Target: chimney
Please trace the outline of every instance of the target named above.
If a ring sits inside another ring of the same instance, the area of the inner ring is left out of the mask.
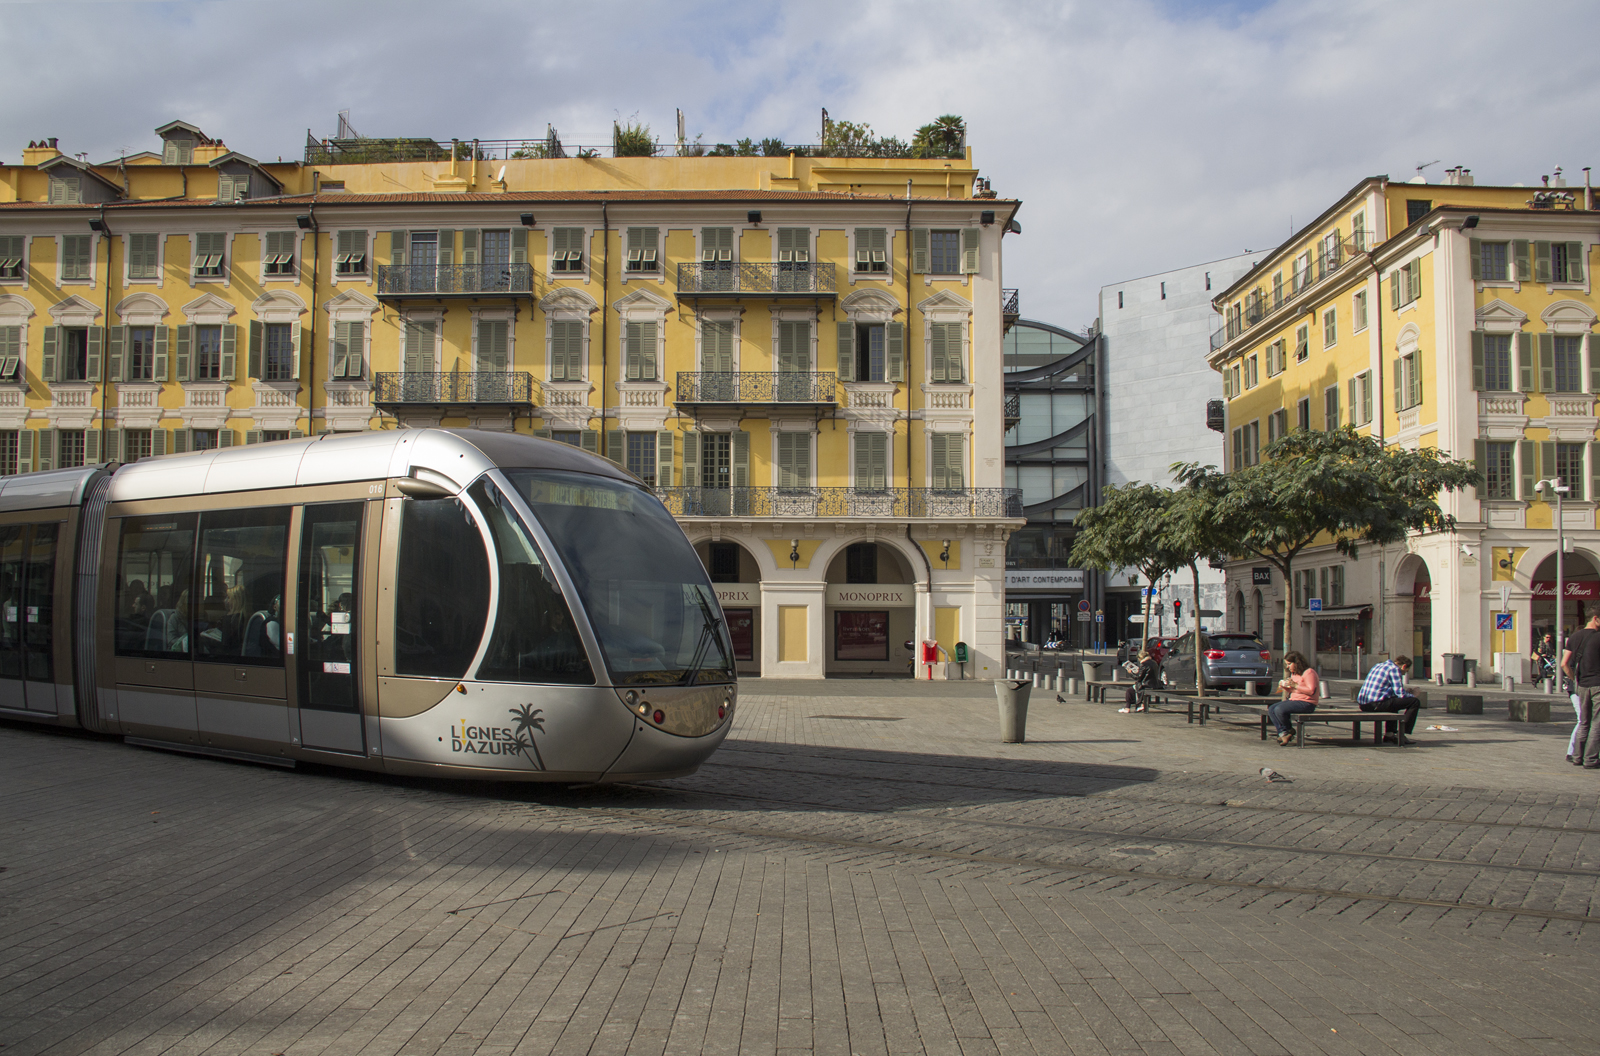
[[[56,146],[57,140],[53,137],[30,141],[28,148],[23,152],[23,165],[37,165],[53,158],[61,153]]]

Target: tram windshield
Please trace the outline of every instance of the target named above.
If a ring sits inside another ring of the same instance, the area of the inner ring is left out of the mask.
[[[720,607],[704,567],[671,516],[654,496],[638,486],[586,474],[548,470],[506,469],[505,474],[533,510],[554,543],[580,595],[616,685],[670,685],[733,680],[733,651]]]

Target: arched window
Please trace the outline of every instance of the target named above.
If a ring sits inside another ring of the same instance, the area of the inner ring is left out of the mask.
[[[1253,608],[1255,620],[1255,632],[1259,635],[1265,636],[1265,632],[1263,614],[1263,601],[1261,591],[1257,588],[1253,594]]]
[[[1247,631],[1246,618],[1246,612],[1244,602],[1244,596],[1242,591],[1236,591],[1235,602],[1234,606],[1236,629],[1237,631],[1243,633]]]

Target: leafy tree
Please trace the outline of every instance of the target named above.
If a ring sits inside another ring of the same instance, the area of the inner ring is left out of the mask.
[[[1483,483],[1473,464],[1447,456],[1432,448],[1409,451],[1345,429],[1333,431],[1297,431],[1267,445],[1263,462],[1226,474],[1194,462],[1173,465],[1178,480],[1195,495],[1198,513],[1217,532],[1223,548],[1236,557],[1259,556],[1277,568],[1292,592],[1294,560],[1311,545],[1331,543],[1345,557],[1357,558],[1359,543],[1386,545],[1403,541],[1410,532],[1453,531],[1455,521],[1439,507],[1438,494]]]
[[[822,146],[832,157],[869,156],[875,141],[871,125],[840,120],[830,120],[827,125]]]
[[[1083,510],[1075,520],[1076,536],[1071,558],[1075,564],[1109,573],[1124,568],[1137,568],[1151,586],[1160,577],[1182,566],[1186,558],[1172,547],[1173,540],[1166,524],[1175,500],[1175,492],[1153,485],[1134,482],[1121,486],[1109,486],[1104,489],[1098,506]],[[1147,594],[1142,642],[1147,641],[1152,596]]]
[[[1195,638],[1195,683],[1197,694],[1205,696],[1205,688],[1202,673],[1202,653],[1199,647],[1201,630],[1199,564],[1203,561],[1219,564],[1226,558],[1229,544],[1213,514],[1213,506],[1205,492],[1198,489],[1184,489],[1171,494],[1161,529],[1166,551],[1191,571],[1194,593],[1194,601],[1191,608]]]
[[[965,122],[959,115],[943,115],[934,121],[919,128],[914,137],[911,150],[913,156],[925,158],[961,157],[966,130]]]

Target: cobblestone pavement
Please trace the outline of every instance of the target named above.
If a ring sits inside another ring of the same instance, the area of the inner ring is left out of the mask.
[[[1423,712],[1414,749],[1348,747],[1333,730],[1302,751],[1260,742],[1254,711],[1234,709],[1202,728],[1177,713],[1130,715],[1036,692],[1026,745],[999,745],[993,693],[986,683],[747,682],[732,739],[696,776],[671,782],[569,789],[404,780],[310,768],[292,772],[149,751],[89,736],[0,723],[0,1039],[4,1054],[247,1054],[764,1053],[1571,1053],[1596,1051],[1600,1017],[1589,998],[1599,963],[1600,779],[1562,761],[1570,723],[1511,724],[1491,707],[1483,718]]]

